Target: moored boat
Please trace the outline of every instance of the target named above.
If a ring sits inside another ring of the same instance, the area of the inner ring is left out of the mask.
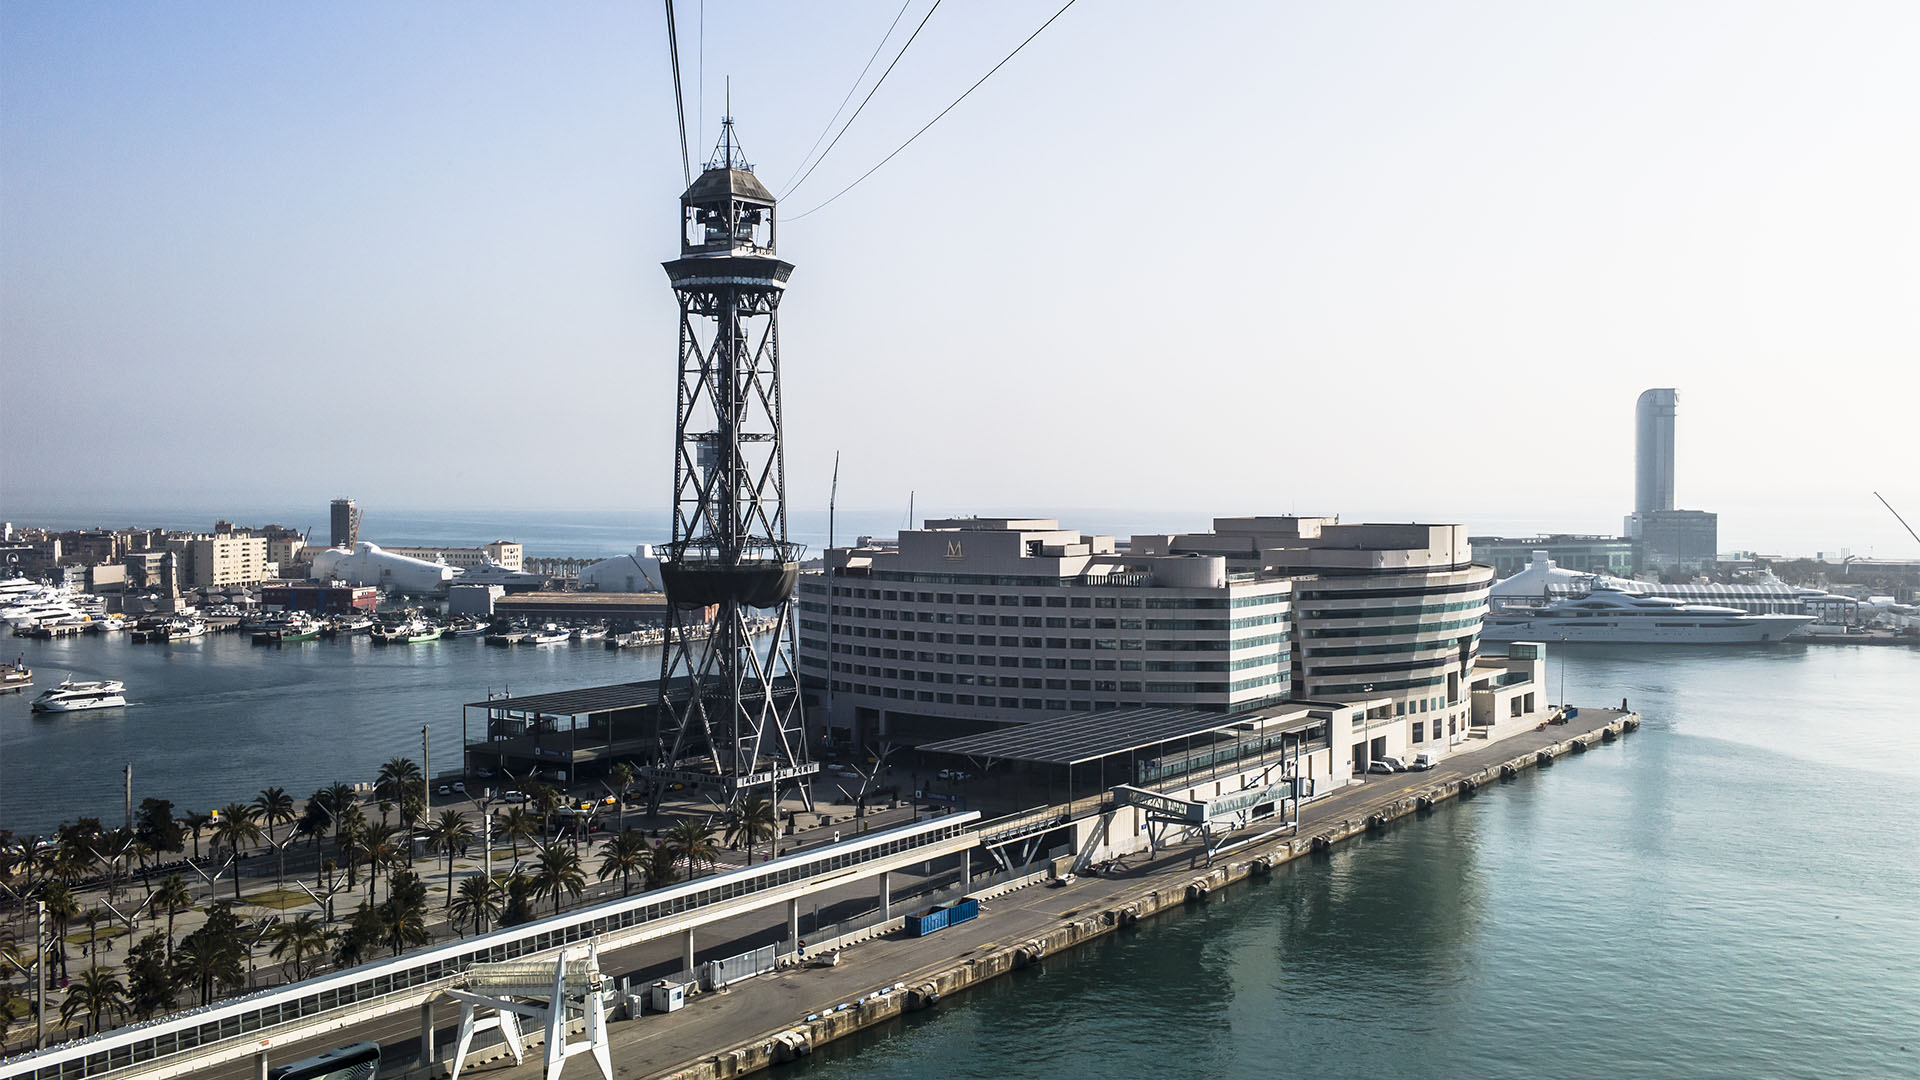
[[[1632,593],[1598,584],[1588,594],[1533,607],[1509,609],[1486,616],[1481,639],[1500,642],[1519,641],[1634,644],[1742,644],[1780,641],[1814,620],[1812,615],[1752,614],[1740,608],[1691,603],[1667,597]]]

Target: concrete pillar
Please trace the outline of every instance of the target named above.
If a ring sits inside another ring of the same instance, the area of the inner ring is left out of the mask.
[[[419,1012],[420,1030],[420,1056],[423,1063],[430,1065],[434,1063],[434,1025],[433,1004],[430,1000],[421,1004]]]
[[[797,899],[788,901],[787,922],[787,939],[790,944],[799,941],[798,927],[799,923],[799,903]]]
[[[256,1080],[267,1080],[269,1073],[269,1064],[267,1052],[263,1050],[256,1053],[255,1058],[255,1070]]]
[[[883,920],[891,919],[891,871],[881,873],[881,903]]]
[[[960,877],[959,881],[960,889],[963,894],[970,890],[971,874],[971,849],[962,851],[961,856],[962,860]]]
[[[691,928],[684,932],[683,939],[683,970],[690,973],[694,970],[695,956],[694,933]]]

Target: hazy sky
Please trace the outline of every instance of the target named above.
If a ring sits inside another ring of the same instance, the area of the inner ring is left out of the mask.
[[[946,3],[824,165],[789,197],[786,184],[899,8],[899,3],[707,3],[679,2],[693,153],[711,149],[727,75],[747,156],[782,199],[781,255],[798,265],[782,314],[792,498],[824,507],[834,450],[842,450],[841,505],[979,514],[1018,508],[1150,507],[1208,514],[1300,511],[1613,532],[1632,503],[1632,403],[1644,387],[1679,387],[1679,504],[1720,511],[1722,547],[1920,553],[1870,491],[1920,519],[1915,412],[1920,311],[1920,5],[1851,3],[1080,3],[906,153],[826,211],[793,221],[884,156],[1042,22],[1055,3]],[[675,254],[680,167],[661,10],[644,3],[91,4],[13,0],[0,6],[0,512],[18,520],[50,505],[318,503],[335,494],[404,507],[659,507],[668,497],[675,321],[661,262]],[[876,73],[932,0],[913,0]]]

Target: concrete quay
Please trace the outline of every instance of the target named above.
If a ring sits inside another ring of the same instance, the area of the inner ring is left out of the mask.
[[[1054,889],[1038,885],[1039,877],[971,895],[982,898],[981,918],[925,938],[909,938],[895,930],[839,953],[835,965],[792,966],[692,999],[683,1011],[611,1025],[614,1074],[639,1080],[726,1080],[804,1056],[815,1047],[937,1004],[941,999],[1154,915],[1204,900],[1213,891],[1427,810],[1533,768],[1610,744],[1641,725],[1636,713],[1584,708],[1568,723],[1517,732],[1478,749],[1459,749],[1432,771],[1369,777],[1303,807],[1298,830],[1267,842],[1249,844],[1206,866],[1198,843],[1166,849],[1149,859],[1134,855],[1128,868]],[[487,1065],[471,1059],[463,1075],[531,1080],[542,1073],[535,1053],[520,1067],[503,1055]],[[809,947],[816,957],[825,941]]]

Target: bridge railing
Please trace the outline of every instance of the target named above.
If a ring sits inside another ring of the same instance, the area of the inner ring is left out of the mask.
[[[191,1010],[0,1061],[0,1079],[72,1080],[103,1075],[134,1066],[163,1067],[174,1061],[186,1062],[228,1044],[271,1036],[279,1029],[344,1009],[379,1012],[382,1003],[419,999],[424,991],[446,985],[472,965],[522,959],[738,899],[777,890],[917,849],[939,846],[970,833],[981,815],[968,811],[778,858],[770,861],[371,964]]]

